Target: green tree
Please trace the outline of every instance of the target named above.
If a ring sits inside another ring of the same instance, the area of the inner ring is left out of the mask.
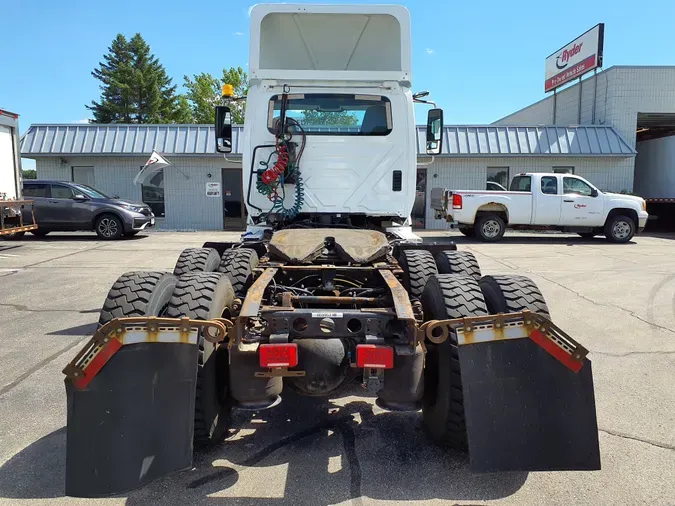
[[[223,69],[222,79],[219,79],[208,73],[202,73],[191,76],[184,76],[184,86],[187,90],[186,96],[191,106],[194,123],[201,123],[212,124],[215,120],[215,106],[222,103],[221,94],[222,84],[232,84],[235,97],[241,97],[246,96],[248,89],[248,77],[245,71],[240,67],[234,67],[227,69]],[[230,101],[228,105],[232,108],[234,123],[243,124],[245,111],[245,101]]]
[[[185,119],[185,109],[176,93],[176,87],[168,76],[166,71],[141,35],[137,33],[129,41],[120,33],[114,39],[104,59],[92,73],[93,77],[100,81],[101,97],[99,101],[93,101],[87,108],[91,110],[94,116],[93,123],[169,123]]]
[[[354,126],[359,124],[359,119],[352,113],[347,111],[335,112],[328,112],[312,110],[302,111],[303,117],[302,124],[309,125],[326,125],[349,126]]]
[[[34,169],[22,169],[22,176],[24,180],[29,179],[37,179],[36,170]]]

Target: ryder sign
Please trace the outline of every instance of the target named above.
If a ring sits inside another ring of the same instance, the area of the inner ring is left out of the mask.
[[[578,77],[595,68],[602,67],[604,28],[604,23],[600,23],[586,32],[576,39],[546,58],[545,67],[545,92],[550,91]]]

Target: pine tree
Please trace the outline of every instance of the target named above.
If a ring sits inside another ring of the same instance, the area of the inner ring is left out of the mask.
[[[140,34],[136,34],[128,41],[122,34],[118,34],[98,68],[93,71],[92,75],[101,82],[101,98],[99,102],[93,101],[91,106],[87,106],[94,114],[94,123],[168,123],[190,119],[186,114],[185,105],[176,95],[176,89],[163,66],[151,51],[149,46]]]

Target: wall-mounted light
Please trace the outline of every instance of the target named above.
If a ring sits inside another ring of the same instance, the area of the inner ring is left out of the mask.
[[[207,178],[212,178],[212,174],[210,173],[208,173],[207,176]]]

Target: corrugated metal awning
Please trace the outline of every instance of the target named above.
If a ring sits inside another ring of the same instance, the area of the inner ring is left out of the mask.
[[[169,155],[200,156],[222,156],[215,151],[214,130],[211,125],[182,125],[166,124],[160,125],[98,124],[76,125],[32,125],[21,139],[21,154],[25,157],[58,155],[109,156],[149,155],[153,150]],[[487,126],[446,126],[444,130],[443,152],[440,156],[458,157],[515,156],[562,156],[603,157],[610,156],[631,157],[637,153],[611,126]],[[235,126],[233,130],[233,157],[242,153],[243,126]],[[425,155],[426,126],[417,126],[417,151],[419,155]]]
[[[556,157],[565,156],[590,157],[604,157],[608,156],[627,157],[635,156],[636,152],[620,135],[612,126],[499,126],[487,125],[485,126],[448,126],[444,128],[443,150],[440,156],[463,157],[536,156]],[[426,126],[417,126],[417,145],[418,153],[423,153],[426,145]]]

